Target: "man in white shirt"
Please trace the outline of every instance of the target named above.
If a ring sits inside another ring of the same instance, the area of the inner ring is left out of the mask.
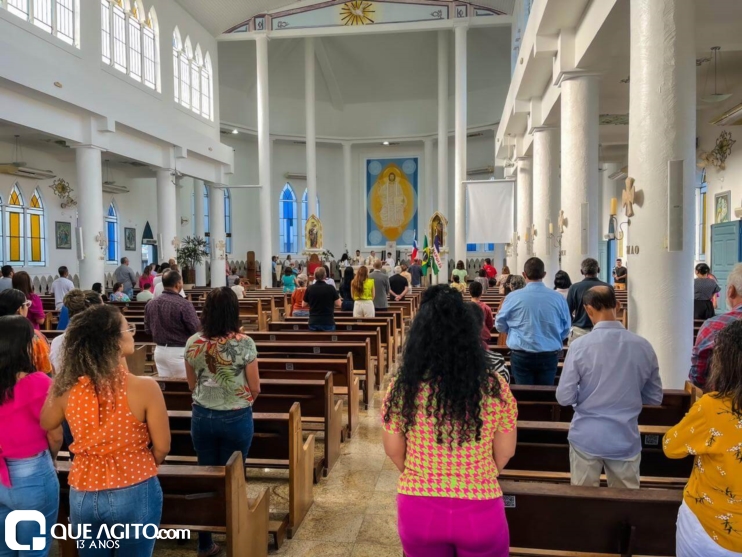
[[[75,288],[74,284],[68,277],[68,269],[65,265],[58,268],[59,277],[53,281],[51,288],[55,298],[55,309],[58,310],[62,309],[64,297],[67,293]]]
[[[385,265],[390,268],[389,273],[393,272],[396,263],[395,260],[391,254],[389,254],[385,262]]]
[[[234,281],[233,287],[232,285],[231,288],[234,293],[235,292],[236,295],[238,299],[244,299],[244,295],[245,289],[241,284],[241,280],[238,276]]]
[[[151,284],[145,282],[143,285],[143,289],[138,293],[136,297],[136,301],[141,302],[143,301],[146,302],[154,298],[154,294],[150,291]]]

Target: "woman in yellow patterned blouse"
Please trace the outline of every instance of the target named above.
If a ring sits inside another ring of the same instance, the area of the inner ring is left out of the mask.
[[[677,522],[676,553],[678,557],[726,557],[742,555],[742,321],[734,321],[717,334],[713,355],[710,384],[714,390],[700,398],[680,423],[668,431],[664,438],[664,453],[671,458],[682,458],[692,454],[695,458],[695,464],[685,491]]]

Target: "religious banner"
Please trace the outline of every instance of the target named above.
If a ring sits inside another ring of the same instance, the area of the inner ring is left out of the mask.
[[[396,242],[397,247],[411,247],[414,241],[418,223],[418,157],[406,157],[402,158],[365,159],[366,185],[366,247],[384,247],[388,241]]]

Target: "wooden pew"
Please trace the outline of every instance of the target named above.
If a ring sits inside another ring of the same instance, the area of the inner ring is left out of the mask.
[[[334,394],[348,397],[348,424],[347,433],[350,438],[357,430],[359,423],[359,401],[360,395],[359,382],[353,371],[352,358],[350,354],[346,354],[346,358],[336,357],[327,357],[320,359],[303,359],[267,358],[259,357],[259,364],[261,377],[281,379],[283,374],[290,372],[293,377],[301,378],[300,372],[307,371],[314,372],[319,371],[333,373]]]
[[[302,522],[313,502],[313,469],[315,436],[311,433],[305,443],[303,436],[300,407],[299,403],[293,403],[289,413],[253,414],[255,431],[246,462],[247,467],[262,469],[267,468],[289,469],[289,515],[282,520],[270,522],[269,530],[275,537],[277,545],[281,544],[286,533],[290,539]],[[166,463],[194,463],[196,455],[191,438],[191,411],[168,411],[171,433],[171,455],[166,458]]]
[[[600,488],[511,481],[499,482],[503,491],[510,536],[510,557],[595,557],[668,556],[675,555],[675,523],[683,495],[682,490],[666,490],[644,489],[637,490]]]
[[[255,501],[248,499],[244,472],[240,452],[235,452],[230,458],[226,466],[217,466],[161,465],[158,470],[158,477],[163,493],[162,517],[160,527],[164,529],[184,529],[202,532],[209,532],[226,535],[225,549],[227,557],[262,557],[267,556],[270,493],[266,488]],[[69,513],[69,491],[67,487],[71,461],[57,461],[56,466],[61,488],[59,523],[67,524]],[[61,543],[63,557],[73,557],[78,554],[73,539]]]
[[[556,400],[556,386],[537,386],[511,385],[511,389],[518,404],[518,419],[525,421],[539,421],[570,422],[574,414],[573,406],[560,406]],[[680,422],[692,405],[692,394],[686,390],[664,390],[663,395],[663,401],[661,406],[644,406],[639,417],[639,425],[661,425],[672,426]]]
[[[551,472],[569,472],[569,444],[567,438],[570,424],[563,422],[537,422],[519,421],[517,431],[518,441],[515,455],[508,464],[510,470],[531,470]],[[639,426],[642,444],[641,476],[673,478],[670,483],[685,483],[690,474],[694,460],[690,457],[682,459],[670,459],[665,456],[661,444],[663,435],[669,428],[665,426]]]
[[[253,411],[257,413],[289,413],[294,402],[299,402],[303,425],[306,430],[324,431],[324,458],[319,460],[314,472],[315,484],[321,474],[327,475],[339,458],[342,429],[342,401],[334,401],[332,374],[328,372],[322,380],[272,379],[261,378],[261,392],[253,404]],[[192,397],[186,379],[155,378],[163,393],[168,410],[190,411],[192,407]]]

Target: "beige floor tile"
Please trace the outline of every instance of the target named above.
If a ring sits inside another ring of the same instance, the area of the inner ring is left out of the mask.
[[[341,457],[331,472],[330,475],[334,474],[337,470],[369,470],[378,471],[382,469],[386,457],[382,455],[363,455],[349,454]]]
[[[374,491],[380,472],[371,470],[334,470],[322,484],[323,486],[363,491]]]
[[[365,542],[378,544],[395,546],[400,544],[397,528],[397,521],[395,516],[379,514],[366,514],[363,519],[363,523],[357,538],[357,542]]]
[[[342,542],[348,543],[355,541],[364,519],[363,514],[354,514],[347,511],[330,513],[316,510],[311,510],[299,528],[294,540],[303,541]]]
[[[366,514],[382,514],[396,516],[397,510],[397,506],[396,502],[397,494],[396,490],[394,491],[384,491],[376,490],[367,502],[365,509]]]
[[[398,469],[396,465],[387,457],[384,461],[382,468],[382,470],[391,470],[398,471]]]
[[[379,475],[375,489],[378,491],[392,491],[396,492],[398,484],[398,480],[400,476],[400,472],[397,470],[382,470]]]
[[[279,551],[269,552],[269,555],[274,555],[284,557],[349,557],[352,551],[353,543],[322,542],[312,541],[303,541],[294,539],[286,541]]]
[[[345,489],[340,486],[334,486],[323,485],[314,488],[314,502],[311,509],[324,512],[343,512],[362,513],[366,512],[367,506],[373,499],[368,491]]]
[[[357,543],[354,545],[351,557],[402,557],[402,552],[401,547],[390,546],[363,542],[364,543]]]

